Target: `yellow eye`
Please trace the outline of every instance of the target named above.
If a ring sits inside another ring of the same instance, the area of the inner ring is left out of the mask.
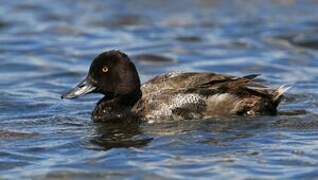
[[[108,67],[104,66],[102,69],[103,72],[107,72],[108,71]]]

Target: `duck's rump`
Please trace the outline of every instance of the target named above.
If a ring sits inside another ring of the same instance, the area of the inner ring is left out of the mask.
[[[276,114],[276,109],[281,97],[282,93],[278,94],[278,90],[272,90],[252,81],[258,75],[250,75],[242,77],[227,76],[213,73],[170,73],[164,75],[158,76],[145,83],[141,88],[143,95],[142,97],[133,108],[134,112],[147,119],[160,119],[201,118],[214,116],[235,115]]]

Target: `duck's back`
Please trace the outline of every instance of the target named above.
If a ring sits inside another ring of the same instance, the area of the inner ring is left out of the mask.
[[[231,76],[226,76],[218,74],[213,73],[209,73],[187,72],[184,73],[180,72],[173,72],[161,75],[160,75],[153,78],[142,85],[141,89],[144,95],[145,94],[152,93],[156,91],[160,91],[164,90],[171,89],[177,90],[187,88],[195,88],[207,83],[212,82],[220,82],[228,80],[229,80],[235,77]]]
[[[148,119],[183,119],[202,118],[214,116],[235,115],[233,114],[244,115],[269,114],[275,114],[277,106],[280,102],[281,96],[286,89],[282,88],[271,90],[253,81],[253,79],[258,75],[252,75],[241,77],[228,76],[212,73],[168,73],[154,78],[143,84],[141,88],[143,95],[141,99],[136,104],[133,109],[139,115]]]

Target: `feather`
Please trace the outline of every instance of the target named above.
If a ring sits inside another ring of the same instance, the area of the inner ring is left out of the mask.
[[[284,93],[291,88],[291,86],[287,86],[286,84],[284,85],[283,85],[276,89],[273,94],[274,95],[273,97],[273,101],[275,102],[279,101]]]

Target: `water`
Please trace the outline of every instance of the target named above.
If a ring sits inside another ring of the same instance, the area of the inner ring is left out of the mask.
[[[318,152],[318,101],[317,86],[318,74],[318,2],[313,0],[299,1],[294,0],[258,1],[220,1],[216,0],[184,1],[155,1],[137,0],[133,1],[115,0],[106,2],[97,0],[87,1],[42,1],[38,0],[18,1],[8,1],[0,0],[0,167],[0,179],[62,179],[78,178],[108,179],[145,179],[220,178],[235,178],[239,179],[252,178],[317,178]],[[143,81],[161,73],[173,71],[210,71],[242,76],[251,73],[262,73],[261,79],[266,83],[276,87],[282,84],[288,84],[293,86],[279,108],[280,116],[269,117],[198,120],[137,125],[137,124],[106,125],[91,123],[90,114],[96,102],[102,96],[92,95],[74,101],[60,100],[60,95],[69,89],[85,76],[91,61],[98,53],[110,49],[120,49],[133,57]]]

